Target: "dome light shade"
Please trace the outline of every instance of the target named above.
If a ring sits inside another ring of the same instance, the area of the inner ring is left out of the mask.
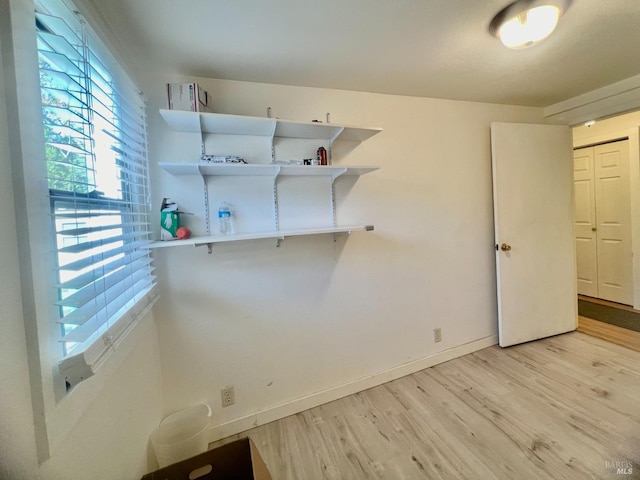
[[[499,12],[490,24],[489,30],[495,36],[506,46],[513,49],[527,48],[538,43],[550,35],[556,27],[560,17],[568,6],[569,0],[518,0]]]

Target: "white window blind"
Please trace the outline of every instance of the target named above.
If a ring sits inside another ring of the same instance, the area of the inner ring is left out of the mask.
[[[152,300],[155,280],[150,252],[145,247],[149,241],[149,202],[145,107],[142,96],[94,33],[69,2],[64,0],[43,0],[36,4],[36,20],[48,189],[52,219],[58,282],[56,286],[62,358],[61,369],[71,372],[79,361],[86,372],[79,376],[70,373],[67,381],[71,385],[90,375],[104,353],[115,344]]]

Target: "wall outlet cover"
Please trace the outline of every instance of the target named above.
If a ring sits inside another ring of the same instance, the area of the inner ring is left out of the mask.
[[[233,386],[227,386],[221,390],[221,401],[222,407],[227,407],[235,404],[235,392]]]

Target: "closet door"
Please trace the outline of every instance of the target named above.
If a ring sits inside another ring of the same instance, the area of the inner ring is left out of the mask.
[[[593,148],[582,148],[574,151],[574,194],[575,204],[574,227],[577,263],[577,288],[578,294],[594,297],[598,297],[597,240],[595,185],[595,177],[594,154]]]
[[[599,298],[630,305],[633,305],[633,290],[631,234],[629,163],[629,153],[628,140],[594,146],[596,211],[597,227],[597,256],[598,294]]]

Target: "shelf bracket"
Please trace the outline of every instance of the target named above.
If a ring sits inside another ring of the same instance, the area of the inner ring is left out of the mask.
[[[282,236],[280,237],[276,237],[276,248],[279,248],[281,243],[285,238],[286,237]]]
[[[335,196],[335,192],[334,183],[337,178],[347,172],[347,168],[340,168],[333,172],[331,176],[330,192],[331,210],[332,226],[335,227],[336,225],[336,213]],[[334,236],[334,242],[335,240],[335,234]]]
[[[334,242],[338,242],[337,241],[338,236],[344,235],[345,236],[350,236],[352,232],[349,230],[347,231],[343,232],[337,232],[333,233],[333,238]]]
[[[271,160],[273,164],[275,161],[275,137],[277,125],[277,121],[273,121],[273,128],[270,135],[271,156]],[[270,108],[272,107],[269,107],[269,112],[267,113],[270,113]]]
[[[328,165],[332,165],[332,157],[333,144],[334,142],[340,135],[344,130],[344,127],[340,127],[336,134],[332,136],[329,140],[328,147]],[[329,113],[327,113],[327,124],[329,124]]]
[[[278,200],[277,181],[281,170],[281,166],[277,166],[273,175],[273,196],[274,218],[274,228],[276,232],[279,230],[279,207]]]
[[[332,186],[336,179],[342,175],[347,172],[347,168],[339,168],[341,169],[337,169],[332,173],[331,178],[331,185],[332,183]]]
[[[212,254],[213,252],[213,244],[211,243],[196,243],[195,245],[194,243],[194,247],[198,247],[205,246],[206,244],[208,254]]]
[[[206,235],[211,235],[210,226],[211,228],[210,221],[210,213],[209,198],[207,178],[206,176],[200,167],[198,164],[198,170],[203,182],[203,191],[204,207],[204,211],[205,229]]]
[[[206,154],[205,145],[205,133],[203,127],[203,119],[202,115],[198,115],[199,125],[199,130],[201,142],[201,154],[204,155]]]

